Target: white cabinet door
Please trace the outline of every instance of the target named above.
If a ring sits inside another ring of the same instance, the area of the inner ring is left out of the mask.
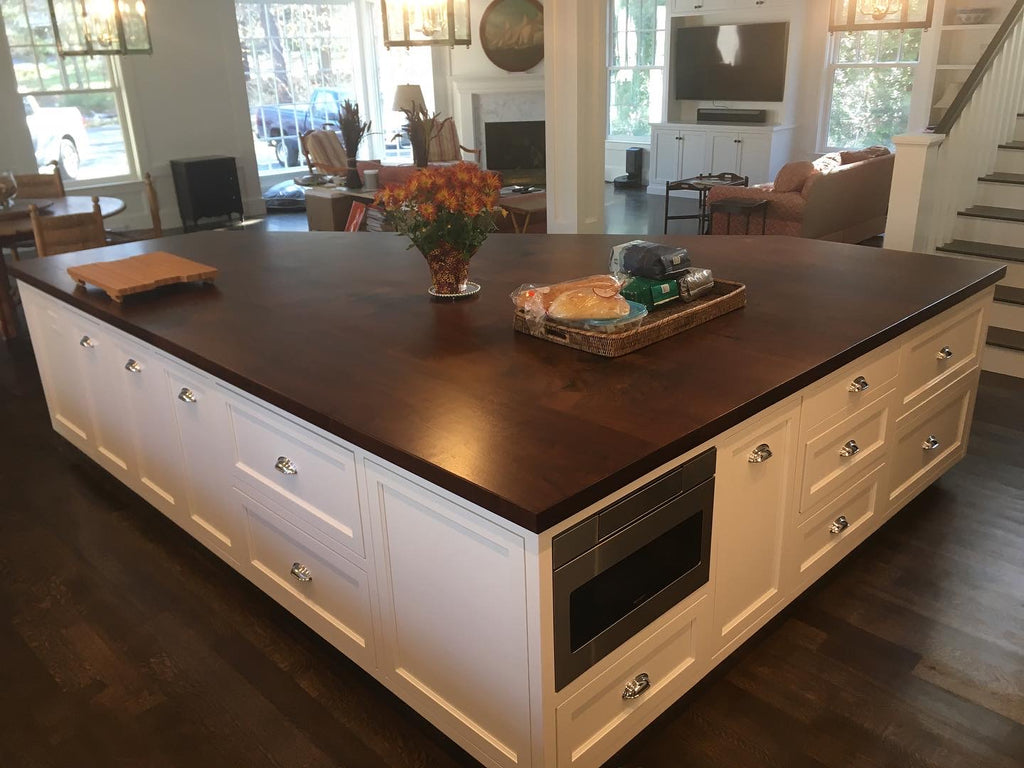
[[[715,578],[714,636],[713,641],[717,659],[730,651],[772,615],[785,593],[782,577],[781,558],[786,515],[792,503],[795,474],[799,406],[797,402],[766,421],[760,421],[751,431],[746,430],[718,451],[712,543]]]
[[[675,178],[680,179],[691,178],[705,172],[706,146],[706,133],[699,131],[684,131],[680,133],[681,155],[678,169],[679,175]]]
[[[242,537],[240,516],[228,497],[231,469],[226,402],[211,382],[187,370],[168,369],[167,376],[184,459],[189,515],[184,526],[202,543],[237,564],[241,559]]]
[[[680,131],[654,128],[652,132],[652,183],[663,184],[684,177],[678,176],[680,164],[681,146]]]
[[[672,13],[677,15],[696,14],[733,9],[737,5],[737,0],[673,0],[672,7]],[[755,0],[750,0],[752,4]]]
[[[39,368],[53,427],[55,431],[89,456],[94,455],[93,442],[93,424],[89,390],[83,380],[83,357],[93,351],[80,345],[84,334],[77,335],[71,324],[72,314],[22,283],[21,294],[35,354]]]
[[[711,143],[709,172],[717,174],[725,172],[740,173],[741,141],[735,132],[711,132],[708,137]]]
[[[368,461],[366,469],[370,510],[373,517],[383,631],[383,674],[390,688],[489,766],[512,766],[530,763],[530,712],[525,539]]]
[[[765,133],[747,133],[737,135],[739,152],[738,173],[749,178],[749,184],[757,184],[772,181],[770,174],[770,162],[772,135]]]

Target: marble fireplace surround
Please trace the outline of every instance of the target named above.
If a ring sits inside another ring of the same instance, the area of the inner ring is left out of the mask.
[[[487,167],[486,150],[484,144],[484,124],[490,122],[545,120],[545,110],[544,79],[542,75],[506,75],[493,78],[461,78],[453,80],[453,112],[459,131],[461,142],[464,146],[483,149],[482,166]]]

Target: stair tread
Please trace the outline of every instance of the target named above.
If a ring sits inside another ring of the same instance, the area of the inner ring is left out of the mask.
[[[1024,141],[1017,140],[1004,143],[999,145],[999,149],[1005,149],[1024,150]]]
[[[1024,248],[980,242],[960,240],[954,240],[936,249],[941,252],[954,253],[993,259],[1004,261],[1024,263]]]
[[[995,289],[995,301],[1018,305],[1024,305],[1024,288],[1004,285],[997,285]]]
[[[979,181],[993,183],[1009,184],[1024,185],[1024,173],[1017,173],[995,172],[985,176],[979,177]]]
[[[1024,210],[1020,209],[980,205],[976,205],[959,212],[958,215],[975,218],[985,218],[1005,221],[1024,222]]]
[[[1006,348],[1011,350],[1024,351],[1024,331],[994,327],[989,327],[986,342],[988,345]]]

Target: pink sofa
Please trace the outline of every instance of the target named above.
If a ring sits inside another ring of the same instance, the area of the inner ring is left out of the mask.
[[[737,198],[769,200],[765,233],[772,235],[787,235],[843,242],[856,243],[884,232],[895,156],[883,147],[871,147],[863,150],[827,154],[812,163],[800,161],[788,164],[781,169],[773,183],[748,187],[714,187],[709,192],[708,203]],[[727,216],[721,213],[712,215],[711,234],[726,234]],[[753,214],[749,232],[760,231],[760,214]],[[732,233],[743,232],[743,223],[733,214]]]

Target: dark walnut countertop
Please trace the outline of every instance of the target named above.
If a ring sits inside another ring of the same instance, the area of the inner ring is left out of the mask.
[[[15,264],[10,271],[24,281],[321,428],[537,533],[546,529],[615,490],[999,280],[1004,269],[969,261],[785,237],[654,237],[690,248],[693,263],[748,286],[747,307],[619,359],[601,358],[513,332],[510,292],[524,282],[547,283],[605,271],[609,246],[631,239],[625,236],[493,235],[472,261],[470,275],[484,287],[476,297],[456,303],[429,300],[426,262],[399,237],[390,234],[206,232]],[[77,288],[64,270],[70,265],[155,251],[164,250],[220,268],[216,286],[174,286],[114,303],[98,290]]]

